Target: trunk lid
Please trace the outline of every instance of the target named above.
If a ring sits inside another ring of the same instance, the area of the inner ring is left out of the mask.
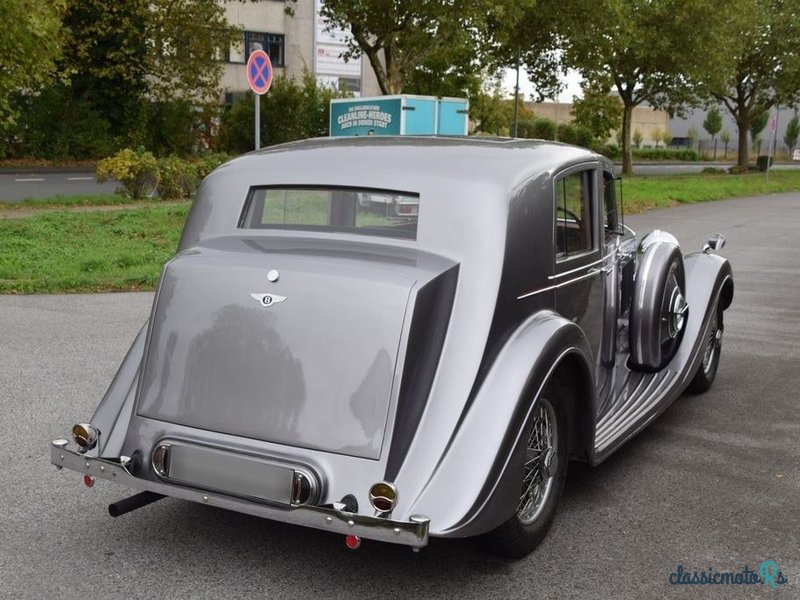
[[[415,278],[413,268],[396,266],[398,262],[355,253],[271,250],[240,239],[227,244],[227,248],[197,248],[174,259],[166,266],[154,308],[137,404],[139,415],[186,426],[254,439],[372,459],[379,459],[389,412],[401,335]],[[272,269],[278,272],[278,281],[269,281]]]

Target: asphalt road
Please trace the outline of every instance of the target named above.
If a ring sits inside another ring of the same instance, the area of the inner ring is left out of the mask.
[[[10,172],[6,170],[0,172],[0,202],[14,202],[24,199],[46,198],[58,195],[94,195],[114,193],[118,186],[115,182],[96,183],[93,172],[30,171]],[[635,168],[636,174],[645,175],[688,173],[698,173],[708,167],[726,169],[734,164],[729,162],[705,163],[636,163]],[[774,169],[799,169],[800,164],[775,164]],[[617,166],[618,172],[621,167]]]
[[[119,187],[116,182],[97,183],[93,171],[83,172],[47,171],[28,171],[10,172],[3,170],[0,174],[0,202],[13,202],[30,198],[45,198],[55,196],[112,194]]]
[[[800,194],[790,194],[680,207],[628,218],[628,224],[641,233],[657,227],[676,233],[686,252],[699,249],[707,233],[722,232],[729,242],[723,253],[731,259],[737,281],[734,303],[726,314],[723,354],[715,386],[705,396],[683,396],[641,435],[596,469],[571,464],[563,504],[548,538],[532,556],[514,563],[492,558],[472,541],[435,540],[422,552],[366,541],[358,552],[347,551],[342,536],[281,524],[169,498],[114,520],[106,514],[107,504],[125,496],[127,491],[106,481],[86,490],[78,473],[55,470],[49,463],[49,440],[66,435],[71,424],[89,417],[150,307],[152,294],[0,297],[0,410],[5,425],[0,466],[4,484],[0,493],[0,596],[7,598],[456,598],[697,598],[800,597],[800,373]],[[752,569],[766,559],[775,560],[790,582],[775,592],[754,586],[672,587],[667,578],[677,567],[737,571],[747,565]]]

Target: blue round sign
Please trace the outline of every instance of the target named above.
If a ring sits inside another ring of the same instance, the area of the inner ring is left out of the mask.
[[[250,55],[247,64],[247,77],[250,88],[255,94],[262,95],[267,93],[271,85],[273,78],[273,70],[269,56],[262,50],[255,50]]]

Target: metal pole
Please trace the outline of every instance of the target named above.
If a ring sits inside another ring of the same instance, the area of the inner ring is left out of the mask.
[[[254,93],[255,101],[255,150],[259,150],[261,146],[260,131],[260,95]]]
[[[514,116],[513,137],[517,138],[518,134],[518,112],[519,90],[520,66],[520,50],[518,46],[516,69],[515,97],[514,98]]]
[[[774,123],[774,129],[771,121],[770,124],[771,134],[771,138],[769,142],[767,166],[766,171],[766,179],[768,182],[771,168],[772,159],[773,153],[773,149],[777,134],[779,107],[776,107],[776,113]]]

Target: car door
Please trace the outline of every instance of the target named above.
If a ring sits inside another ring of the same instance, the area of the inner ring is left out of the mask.
[[[603,327],[604,283],[606,271],[603,258],[599,223],[597,165],[590,164],[573,167],[558,174],[554,179],[554,208],[555,254],[553,278],[556,294],[556,310],[563,316],[575,322],[583,329],[595,358],[599,356]]]

